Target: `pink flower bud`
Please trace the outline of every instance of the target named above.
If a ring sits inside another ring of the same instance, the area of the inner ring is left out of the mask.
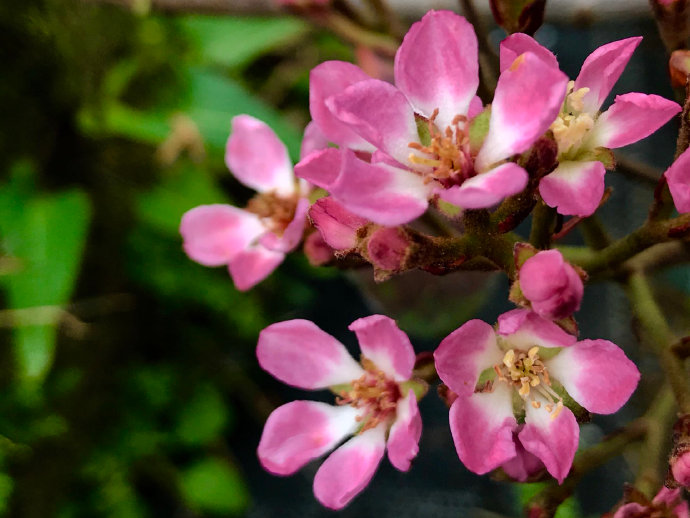
[[[319,232],[313,232],[307,236],[304,242],[303,251],[309,262],[313,266],[320,266],[330,262],[334,257],[333,250],[324,240]]]
[[[396,271],[401,270],[405,262],[410,244],[404,232],[395,227],[383,227],[376,230],[371,236],[367,244],[367,251],[370,261],[375,267],[383,270]]]
[[[570,264],[564,261],[560,252],[556,250],[541,251],[526,261],[519,272],[520,287],[524,295],[530,302],[534,311],[542,317],[554,320],[566,318],[579,309],[584,290],[581,278]]]
[[[690,451],[686,451],[685,453],[674,459],[672,459],[671,470],[673,477],[677,483],[685,487],[690,487]]]
[[[339,203],[330,197],[320,199],[312,205],[309,211],[309,216],[315,226],[319,231],[324,240],[329,246],[335,250],[348,250],[354,248],[357,243],[357,231],[368,223],[368,220],[352,213],[346,209]]]

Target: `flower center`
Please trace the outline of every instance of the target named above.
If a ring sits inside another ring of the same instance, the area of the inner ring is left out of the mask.
[[[336,400],[337,405],[350,405],[356,408],[361,408],[366,411],[357,417],[357,421],[363,423],[359,433],[375,427],[395,414],[398,401],[401,397],[401,392],[397,383],[390,379],[367,358],[362,358],[361,363],[365,370],[365,374],[351,383],[347,390],[342,390]]]
[[[451,124],[442,131],[434,124],[439,112],[437,107],[427,122],[430,140],[429,144],[425,146],[418,142],[409,142],[408,147],[430,156],[429,158],[420,156],[411,152],[408,158],[412,164],[431,167],[432,171],[424,173],[426,183],[437,179],[446,186],[459,183],[473,175],[472,161],[469,155],[469,137],[466,130],[467,126],[467,117],[463,115],[456,115]]]
[[[551,381],[547,369],[538,354],[539,347],[535,346],[527,352],[511,349],[506,352],[503,358],[502,364],[493,366],[499,381],[505,382],[516,389],[523,400],[530,403],[535,408],[539,408],[543,405],[536,397],[545,398],[547,402],[543,407],[551,414],[551,418],[555,419],[563,408],[563,400],[551,387]]]
[[[246,207],[246,211],[256,214],[269,229],[278,235],[282,235],[289,224],[294,218],[297,202],[297,196],[283,197],[279,196],[274,192],[268,192],[264,193],[259,193],[250,199]]]
[[[568,87],[568,91],[558,118],[554,121],[550,127],[558,144],[559,156],[563,156],[577,153],[585,138],[594,125],[595,119],[589,112],[583,112],[584,106],[583,99],[590,89],[585,87],[574,91],[574,81],[570,81]]]

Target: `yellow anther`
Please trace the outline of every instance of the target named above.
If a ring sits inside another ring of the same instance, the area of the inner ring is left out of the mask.
[[[538,409],[541,407],[541,403],[538,401],[534,400],[530,402],[533,408]]]
[[[537,356],[539,350],[539,346],[535,346],[530,349],[529,350],[527,354],[528,354],[528,358],[531,360],[535,360],[535,359]]]
[[[572,92],[568,97],[567,101],[570,108],[574,111],[580,112],[584,109],[584,105],[583,98],[591,89],[587,87],[584,87]]]
[[[437,167],[441,165],[441,161],[433,159],[421,157],[413,153],[409,153],[408,160],[412,163],[418,165],[423,165],[433,167]]]
[[[521,387],[519,391],[520,396],[524,397],[529,395],[530,391],[530,382],[523,378],[521,381]]]
[[[503,363],[506,367],[510,368],[514,368],[515,353],[513,349],[509,349],[505,354],[503,359]]]
[[[564,406],[562,401],[559,400],[556,406],[556,408],[551,415],[551,419],[553,420],[556,419],[562,410]]]
[[[530,384],[533,387],[535,387],[540,384],[540,381],[538,377],[537,376],[533,376],[531,381]]]

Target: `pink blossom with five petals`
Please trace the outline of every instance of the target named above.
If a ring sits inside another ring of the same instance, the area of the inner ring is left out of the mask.
[[[304,181],[296,181],[286,147],[266,123],[247,115],[239,115],[232,119],[232,131],[226,146],[225,164],[241,183],[259,192],[244,209],[224,204],[203,205],[193,208],[183,215],[180,226],[184,250],[191,259],[205,266],[227,265],[236,288],[243,291],[251,288],[268,276],[301,241],[310,203],[307,197],[309,189]],[[302,151],[303,156],[326,143],[313,122],[305,131]]]
[[[468,469],[478,474],[483,474],[502,466],[512,476],[524,481],[542,463],[553,477],[562,482],[569,472],[579,439],[579,428],[574,415],[563,403],[563,390],[588,411],[605,414],[616,412],[628,399],[637,385],[640,376],[637,368],[614,343],[604,340],[577,340],[554,323],[528,310],[517,309],[499,316],[497,330],[481,320],[470,320],[443,340],[434,353],[436,368],[440,378],[458,396],[450,408],[450,426],[458,456]],[[519,424],[513,409],[518,402],[524,410],[524,424]]]
[[[616,96],[613,104],[605,111],[600,111],[602,106],[642,38],[632,37],[607,44],[600,47],[587,57],[577,78],[569,83],[567,95],[557,118],[551,127],[559,148],[557,168],[541,180],[539,190],[544,201],[563,215],[590,216],[600,203],[605,187],[604,179],[605,167],[602,159],[611,154],[609,150],[629,145],[649,136],[666,123],[682,109],[677,103],[654,94],[630,93]],[[532,52],[553,68],[558,68],[557,59],[550,51],[525,34],[515,33],[501,42],[500,55],[502,70],[510,65],[517,53]]]
[[[266,422],[258,448],[258,459],[268,471],[278,475],[290,475],[310,461],[327,453],[349,436],[353,436],[331,453],[316,473],[313,487],[316,498],[325,506],[332,509],[341,509],[364,489],[373,476],[386,450],[391,464],[401,471],[407,471],[418,451],[421,423],[415,390],[426,390],[425,383],[411,378],[416,356],[407,336],[393,320],[383,315],[372,315],[355,321],[349,327],[357,336],[362,354],[361,362],[355,361],[340,342],[308,320],[292,320],[273,324],[262,331],[259,337],[257,355],[261,367],[278,379],[290,385],[307,390],[330,389],[338,395],[337,406],[311,401],[293,401],[274,410]]]
[[[525,151],[545,132],[556,117],[565,94],[567,77],[531,52],[518,54],[499,78],[488,122],[488,131],[483,141],[472,141],[471,120],[483,109],[476,93],[479,84],[477,40],[473,28],[464,18],[447,11],[431,11],[410,28],[395,57],[395,85],[369,77],[353,64],[334,61],[323,63],[312,70],[310,81],[310,107],[312,116],[330,140],[341,146],[341,150],[329,149],[311,155],[296,166],[296,174],[327,190],[350,210],[377,223],[391,226],[409,222],[425,212],[430,199],[437,197],[467,209],[487,208],[524,189],[529,178],[524,168],[506,160]],[[429,131],[425,138],[420,135],[417,121]],[[362,153],[373,153],[370,161],[361,160]]]

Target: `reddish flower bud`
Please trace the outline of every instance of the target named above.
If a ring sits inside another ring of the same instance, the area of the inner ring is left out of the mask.
[[[536,31],[543,23],[546,0],[490,0],[490,6],[496,23],[502,27],[510,34],[517,32],[521,32],[533,35]]]
[[[687,79],[690,74],[690,50],[677,50],[672,52],[669,62],[669,70],[672,86],[682,88],[686,86]]]
[[[404,231],[396,227],[382,227],[373,232],[367,243],[367,254],[370,261],[375,267],[382,270],[397,271],[402,269],[407,257],[410,243]]]

